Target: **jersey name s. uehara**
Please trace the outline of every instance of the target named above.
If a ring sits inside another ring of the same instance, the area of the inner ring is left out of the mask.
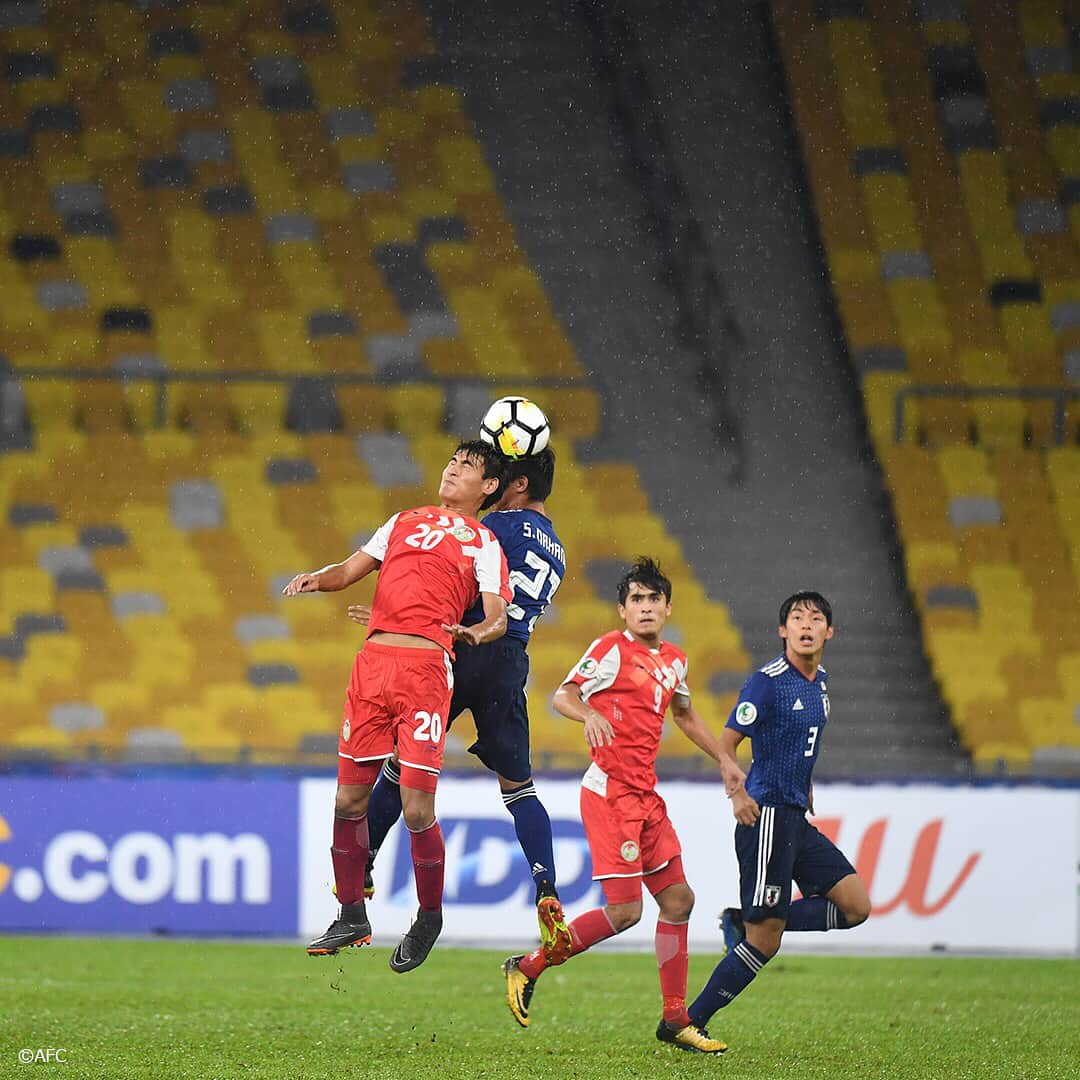
[[[517,639],[527,644],[538,620],[549,605],[565,576],[565,552],[549,518],[532,509],[491,512],[484,517],[483,523],[495,536],[505,553],[513,595],[507,610],[508,624],[506,637]],[[467,626],[483,619],[482,605],[476,603],[466,614],[462,621]]]
[[[474,519],[431,506],[402,511],[385,522],[360,550],[381,562],[373,603],[368,633],[379,631],[416,635],[434,641],[453,655],[453,639],[441,626],[459,623],[464,614],[483,592],[502,596],[508,603],[512,597],[506,559],[493,533]]]

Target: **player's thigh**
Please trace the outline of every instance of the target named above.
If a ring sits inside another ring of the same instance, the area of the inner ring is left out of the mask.
[[[643,872],[641,857],[641,837],[642,819],[626,813],[619,800],[606,797],[582,787],[580,804],[582,820],[592,860],[593,879],[601,882],[609,904],[627,903],[640,898],[641,880]]]
[[[348,788],[373,784],[383,761],[392,753],[394,746],[393,718],[386,699],[386,689],[391,673],[386,657],[376,650],[369,652],[366,648],[356,658],[346,696],[338,749],[338,781],[340,786]]]
[[[486,685],[476,690],[470,704],[477,732],[477,741],[470,749],[488,769],[515,785],[523,783],[531,777],[531,759],[527,705],[525,689],[528,667],[524,650],[516,643],[496,652],[496,664],[491,671]]]
[[[483,651],[490,646],[480,646],[472,647],[459,643],[456,647],[456,655],[452,666],[453,678],[453,689],[451,703],[448,710],[446,727],[448,732],[456,720],[463,712],[472,710],[471,702],[483,686],[486,666],[483,662]]]
[[[413,649],[399,652],[415,654],[399,658],[391,703],[394,722],[394,733],[401,776],[400,787],[434,793],[442,765],[447,718],[452,696],[452,676],[448,657],[442,651]]]
[[[740,895],[744,921],[759,922],[768,919],[786,919],[791,899],[792,878],[801,813],[791,808],[762,805],[760,816],[753,826],[737,825],[735,833],[736,854],[740,872]]]
[[[804,895],[827,895],[841,882],[853,877],[858,882],[853,866],[836,844],[804,818],[797,848],[793,871],[793,877]],[[843,889],[842,896],[857,900],[857,886],[851,885]]]
[[[681,857],[681,844],[667,812],[666,804],[655,791],[646,796],[646,815],[642,825],[640,843],[643,872],[645,885],[655,897],[672,883],[685,882]]]

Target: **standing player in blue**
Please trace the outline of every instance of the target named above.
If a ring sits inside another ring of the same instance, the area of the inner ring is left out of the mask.
[[[830,708],[825,671],[820,664],[825,644],[833,635],[831,605],[820,593],[804,590],[786,599],[779,610],[779,634],[784,642],[784,653],[749,677],[721,736],[722,754],[738,776],[735,749],[747,735],[753,740],[753,764],[743,782],[727,788],[736,822],[735,847],[740,869],[741,909],[727,908],[721,918],[727,952],[688,1011],[694,1024],[701,1027],[745,989],[779,949],[783,932],[846,929],[863,923],[871,913],[868,892],[846,857],[806,819],[807,810],[813,815],[812,773]],[[791,901],[793,878],[804,897]]]
[[[458,643],[454,665],[454,689],[449,721],[470,709],[477,728],[477,740],[470,749],[497,776],[505,806],[514,819],[515,831],[535,883],[537,911],[543,950],[552,965],[567,960],[573,943],[556,889],[551,822],[532,782],[528,719],[525,686],[530,667],[526,648],[536,623],[552,599],[565,575],[565,552],[544,507],[553,485],[555,458],[552,449],[511,462],[504,495],[482,522],[497,538],[506,556],[514,596],[507,608],[507,635],[490,645],[474,647]],[[367,895],[374,893],[370,872],[376,853],[401,812],[398,768],[394,761],[388,760],[370,798],[368,817],[371,842]],[[462,622],[466,627],[484,616],[479,605],[465,615]],[[363,608],[349,608],[354,621],[363,621]]]

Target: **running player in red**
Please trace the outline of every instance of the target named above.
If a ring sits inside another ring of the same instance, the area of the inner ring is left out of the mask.
[[[686,1007],[687,927],[695,898],[684,876],[680,845],[656,786],[655,764],[665,713],[670,705],[675,722],[691,741],[720,764],[726,787],[740,783],[742,774],[728,778],[720,743],[690,705],[686,654],[660,637],[671,610],[671,584],[653,559],[639,558],[620,581],[618,612],[626,627],[597,638],[554,695],[553,705],[563,715],[582,724],[593,762],[582,780],[581,813],[592,858],[594,880],[601,881],[607,904],[576,917],[570,924],[573,956],[638,923],[642,912],[641,888],[643,881],[659,906],[655,944],[664,1009],[656,1037],[685,1050],[716,1055],[728,1047],[691,1023]],[[519,1024],[528,1027],[530,1002],[539,976],[550,964],[540,948],[527,956],[511,956],[503,964],[510,1010]]]
[[[284,590],[285,595],[343,589],[379,570],[366,643],[356,658],[347,692],[339,748],[338,782],[331,853],[340,914],[324,934],[306,947],[309,955],[334,955],[340,948],[369,943],[372,934],[364,903],[364,877],[369,854],[367,803],[382,764],[397,750],[400,763],[402,807],[411,842],[419,910],[416,918],[389,959],[395,972],[409,971],[423,963],[441,931],[445,844],[434,813],[434,797],[443,755],[443,738],[453,689],[452,660],[455,641],[476,645],[496,640],[505,633],[510,591],[506,559],[495,537],[475,519],[480,510],[498,499],[505,480],[505,460],[497,450],[478,440],[460,444],[442,474],[438,504],[396,513],[356,552],[341,563],[295,577]],[[479,597],[483,606],[483,620],[465,628],[460,619]]]

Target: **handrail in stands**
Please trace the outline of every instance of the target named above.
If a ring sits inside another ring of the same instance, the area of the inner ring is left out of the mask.
[[[965,400],[981,398],[1011,398],[1019,400],[1051,400],[1054,404],[1054,445],[1062,446],[1066,439],[1066,405],[1068,401],[1080,400],[1080,388],[996,386],[986,386],[913,384],[901,388],[896,392],[894,410],[894,443],[899,444],[904,443],[906,426],[904,418],[905,404],[910,399],[935,398],[957,398]]]

